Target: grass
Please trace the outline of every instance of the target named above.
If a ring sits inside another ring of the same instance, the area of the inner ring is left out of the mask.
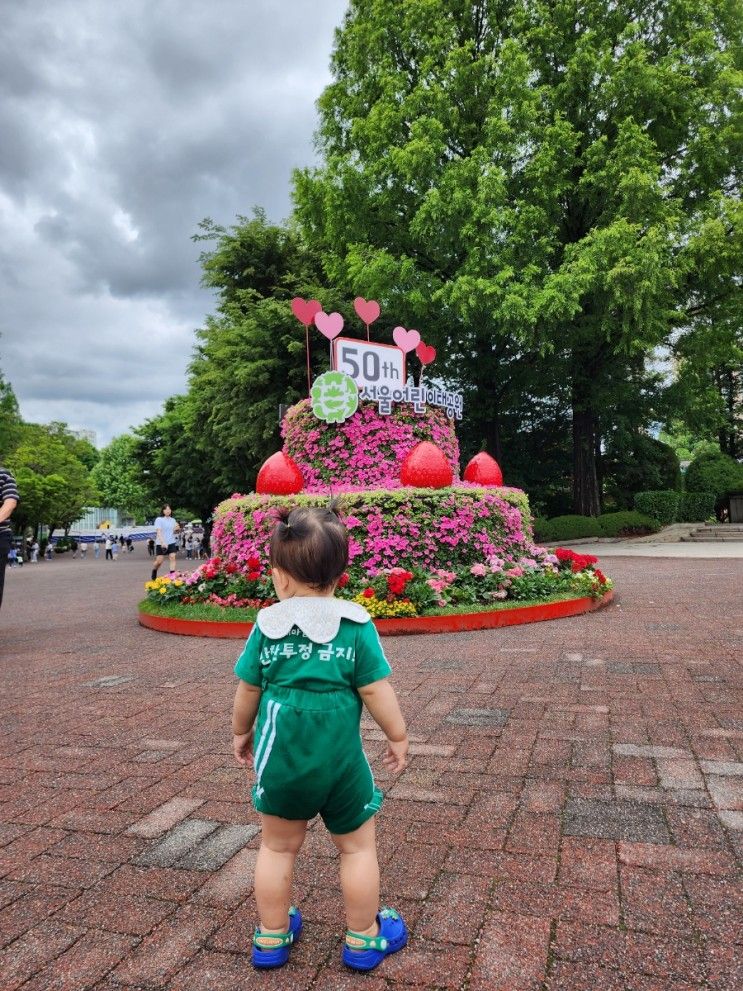
[[[141,612],[153,615],[188,620],[234,623],[254,622],[258,610],[247,608],[225,608],[210,604],[182,605],[178,603],[159,603],[146,599],[140,602],[138,607]],[[575,599],[585,597],[566,592],[539,599],[496,601],[489,605],[462,604],[424,613],[425,616],[441,616],[500,611]]]

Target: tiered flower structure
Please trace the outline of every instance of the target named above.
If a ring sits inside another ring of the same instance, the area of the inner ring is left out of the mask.
[[[282,429],[284,440],[283,456],[298,467],[305,485],[300,493],[295,495],[235,494],[216,508],[211,540],[216,556],[178,584],[162,579],[147,589],[151,600],[258,608],[273,597],[267,553],[278,506],[327,505],[329,496],[342,494],[350,540],[350,565],[335,593],[362,603],[374,617],[414,616],[447,609],[492,608],[502,600],[539,601],[552,597],[601,596],[612,584],[594,567],[596,559],[560,550],[553,555],[533,544],[529,503],[525,492],[502,485],[484,484],[478,479],[501,477],[493,459],[482,458],[465,472],[473,481],[459,481],[459,448],[452,421],[438,408],[429,408],[421,415],[405,404],[396,404],[390,415],[380,415],[375,404],[361,403],[357,412],[343,424],[327,424],[315,418],[306,399],[288,411]],[[401,482],[401,467],[408,454],[422,441],[429,441],[441,451],[439,469],[451,467],[454,483],[440,488],[411,488]]]

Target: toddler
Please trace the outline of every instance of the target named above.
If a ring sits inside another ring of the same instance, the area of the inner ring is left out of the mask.
[[[298,508],[281,512],[269,546],[272,577],[279,602],[262,610],[234,670],[239,679],[233,710],[234,755],[242,766],[251,758],[256,775],[251,797],[261,819],[262,838],[255,869],[255,892],[260,924],[253,937],[252,960],[256,968],[283,966],[302,928],[301,912],[289,904],[294,862],[304,840],[308,821],[319,813],[340,855],[340,878],[348,927],[342,952],[343,963],[356,970],[367,971],[407,944],[408,933],[402,917],[391,908],[379,909],[379,877],[373,817],[383,803],[362,746],[359,724],[363,704],[388,739],[383,763],[393,774],[404,770],[409,741],[397,698],[387,678],[392,673],[369,615],[359,604],[334,598],[335,588],[348,563],[348,534],[332,503],[330,508]]]

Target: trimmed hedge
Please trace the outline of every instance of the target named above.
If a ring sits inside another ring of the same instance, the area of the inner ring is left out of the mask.
[[[657,519],[636,511],[623,511],[604,514],[598,517],[598,523],[600,527],[602,536],[609,537],[634,536],[655,533],[661,529],[661,524]]]
[[[714,492],[684,492],[681,496],[678,518],[679,522],[703,522],[715,515],[716,496]]]
[[[602,535],[597,518],[577,515],[563,515],[549,520],[537,519],[534,524],[535,532],[535,541],[540,542],[556,542],[584,537],[597,537]]]
[[[638,512],[657,520],[664,526],[674,523],[678,518],[680,499],[680,492],[672,490],[656,490],[636,493],[634,497],[634,507]]]
[[[685,478],[685,487],[687,492],[714,492],[717,502],[722,501],[731,489],[738,488],[743,485],[743,466],[731,457],[721,452],[700,454],[692,461],[687,470]]]

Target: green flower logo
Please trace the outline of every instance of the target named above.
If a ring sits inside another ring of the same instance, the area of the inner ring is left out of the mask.
[[[358,408],[358,387],[354,380],[347,374],[336,371],[329,371],[320,375],[314,382],[311,390],[312,410],[317,418],[329,423],[340,423],[352,416]]]

